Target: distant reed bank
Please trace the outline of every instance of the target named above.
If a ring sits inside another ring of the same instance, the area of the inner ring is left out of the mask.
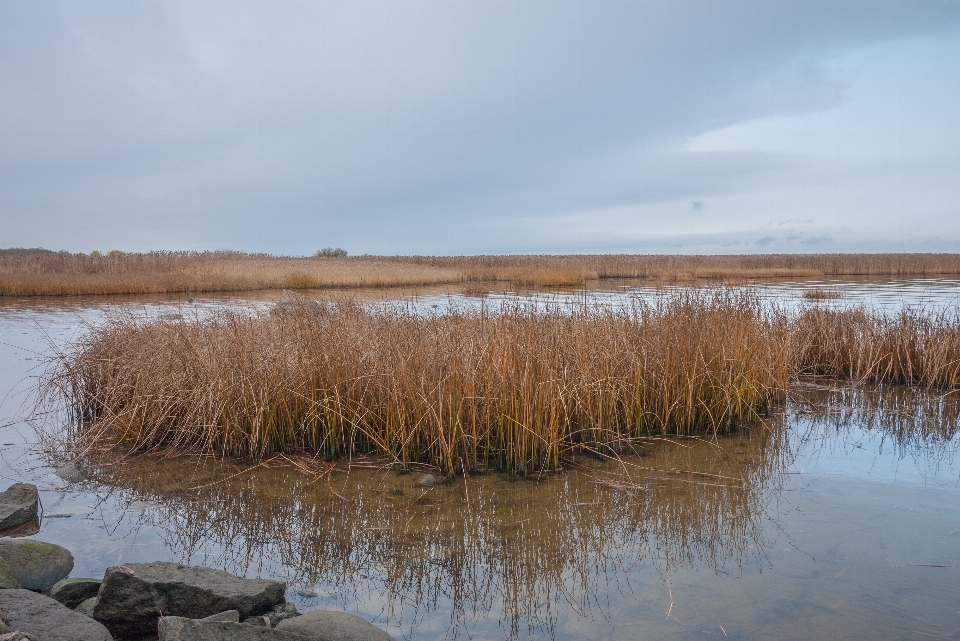
[[[126,449],[187,452],[258,458],[280,451],[309,451],[327,456],[382,455],[402,464],[420,461],[457,474],[501,470],[524,474],[557,467],[574,451],[616,452],[650,435],[710,433],[753,421],[785,397],[791,376],[808,374],[850,378],[864,382],[897,382],[949,389],[960,389],[960,322],[954,317],[904,313],[894,319],[865,312],[809,309],[792,317],[735,290],[682,294],[653,304],[636,303],[628,307],[551,308],[514,301],[489,310],[452,309],[425,315],[401,306],[365,307],[355,303],[321,303],[302,298],[260,313],[223,312],[208,321],[150,320],[128,314],[115,315],[63,354],[44,385],[48,400],[66,402],[74,418],[69,437],[77,450],[119,446]]]
[[[270,289],[306,289],[332,287],[378,287],[434,285],[479,282],[501,282],[524,287],[568,287],[603,278],[640,278],[679,281],[767,278],[837,277],[842,276],[912,277],[960,274],[960,254],[828,254],[709,256],[604,255],[426,256],[344,256],[338,251],[326,251],[312,257],[288,257],[232,252],[173,252],[85,254],[23,250],[0,250],[0,295],[82,295],[219,292]]]

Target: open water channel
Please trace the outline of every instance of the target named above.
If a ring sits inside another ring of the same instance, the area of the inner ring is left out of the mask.
[[[272,292],[185,302],[184,297],[0,299],[0,490],[18,480],[39,485],[44,514],[36,538],[68,547],[77,561],[72,576],[101,576],[108,566],[130,562],[169,560],[289,581],[288,598],[302,610],[332,608],[359,614],[399,638],[415,640],[536,638],[551,639],[960,639],[960,394],[927,393],[892,386],[876,392],[829,380],[801,380],[793,386],[787,404],[767,420],[732,437],[651,439],[640,456],[616,461],[580,459],[560,471],[529,480],[495,474],[459,479],[425,490],[417,485],[420,472],[400,474],[367,459],[336,466],[306,458],[274,459],[262,464],[192,458],[164,459],[143,456],[86,466],[64,480],[45,450],[41,431],[55,429],[62,416],[36,414],[32,388],[53,351],[83,336],[84,326],[121,305],[150,314],[202,314],[221,305],[266,305],[280,294]],[[894,312],[906,306],[957,313],[960,282],[947,280],[892,280],[877,282],[777,282],[752,285],[758,294],[787,308],[810,305],[801,294],[811,287],[840,290],[842,298],[816,304],[868,306]],[[494,304],[500,294],[481,299],[459,297],[456,289],[355,293],[366,298],[400,297],[410,305]],[[662,295],[658,288],[622,282],[615,287],[554,295],[613,305],[625,297]]]

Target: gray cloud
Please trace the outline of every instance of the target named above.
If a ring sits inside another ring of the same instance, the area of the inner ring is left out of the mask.
[[[711,130],[761,119],[812,113],[844,105],[855,79],[828,64],[848,52],[934,33],[955,33],[960,25],[960,5],[935,2],[559,2],[543,3],[425,2],[43,2],[3,0],[0,4],[0,243],[86,250],[116,246],[129,249],[228,247],[295,253],[338,244],[357,252],[453,252],[526,251],[552,246],[565,251],[644,248],[643,227],[672,248],[679,238],[660,219],[725,225],[729,229],[761,229],[767,219],[810,218],[799,212],[770,212],[784,204],[766,195],[800,189],[819,208],[828,181],[848,185],[848,192],[891,167],[823,159],[791,150],[690,150],[688,142]],[[565,221],[594,220],[605,235],[579,244],[562,233]],[[842,244],[847,236],[834,230],[821,235]],[[687,205],[683,215],[671,215],[672,203]],[[710,213],[695,206],[710,197]],[[617,224],[604,224],[614,210]]]

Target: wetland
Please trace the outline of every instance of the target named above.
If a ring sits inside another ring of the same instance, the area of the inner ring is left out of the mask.
[[[399,462],[367,450],[333,457],[290,451],[262,451],[254,458],[225,458],[201,449],[189,456],[163,451],[135,455],[92,447],[78,460],[65,460],[55,438],[72,423],[64,411],[38,405],[35,385],[63,351],[119,309],[167,322],[213,317],[225,308],[268,311],[280,292],[200,297],[188,304],[185,296],[3,300],[1,310],[3,484],[29,480],[40,487],[44,513],[36,538],[69,547],[77,558],[74,576],[100,576],[107,567],[129,562],[171,560],[289,582],[288,598],[302,610],[322,608],[352,611],[403,639],[577,639],[958,638],[960,631],[960,463],[956,459],[960,402],[954,388],[838,378],[826,372],[792,377],[779,401],[733,429],[648,432],[627,450],[571,448],[551,466],[519,474],[461,466],[436,486],[419,482],[426,473],[445,474],[415,457]],[[960,283],[947,279],[761,281],[749,287],[756,300],[776,303],[788,312],[866,308],[893,318],[905,308],[956,317]],[[516,291],[464,296],[456,286],[399,291],[356,290],[351,295],[364,301],[399,301],[413,310],[486,309],[519,298],[531,305],[620,305],[674,295],[681,286],[658,287],[626,281],[550,294]],[[812,290],[839,293],[829,297],[803,295]]]

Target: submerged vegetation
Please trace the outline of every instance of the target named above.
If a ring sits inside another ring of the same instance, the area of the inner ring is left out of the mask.
[[[584,305],[573,308],[509,301],[494,310],[455,308],[430,315],[397,305],[366,307],[354,302],[320,302],[297,296],[265,312],[223,311],[209,320],[152,320],[131,314],[116,314],[62,356],[45,385],[48,400],[65,399],[73,416],[72,445],[82,451],[116,446],[139,451],[184,451],[260,459],[273,452],[307,451],[328,456],[382,455],[401,467],[424,462],[451,474],[504,470],[523,474],[557,467],[576,451],[609,454],[630,450],[642,436],[711,433],[751,422],[784,398],[791,376],[822,375],[872,383],[902,383],[949,390],[960,388],[960,321],[956,317],[905,312],[893,317],[860,310],[807,309],[792,317],[741,292],[721,290],[677,295],[652,304],[637,302],[622,308]]]
[[[81,295],[243,291],[266,289],[310,289],[328,287],[366,287],[411,286],[485,282],[501,282],[523,287],[569,287],[604,278],[638,278],[687,282],[701,280],[738,280],[756,278],[805,278],[851,276],[931,276],[960,274],[960,254],[803,254],[714,256],[601,255],[431,256],[347,256],[346,250],[326,247],[310,257],[287,257],[224,251],[127,253],[117,250],[107,253],[81,254],[18,249],[0,250],[0,295]]]

